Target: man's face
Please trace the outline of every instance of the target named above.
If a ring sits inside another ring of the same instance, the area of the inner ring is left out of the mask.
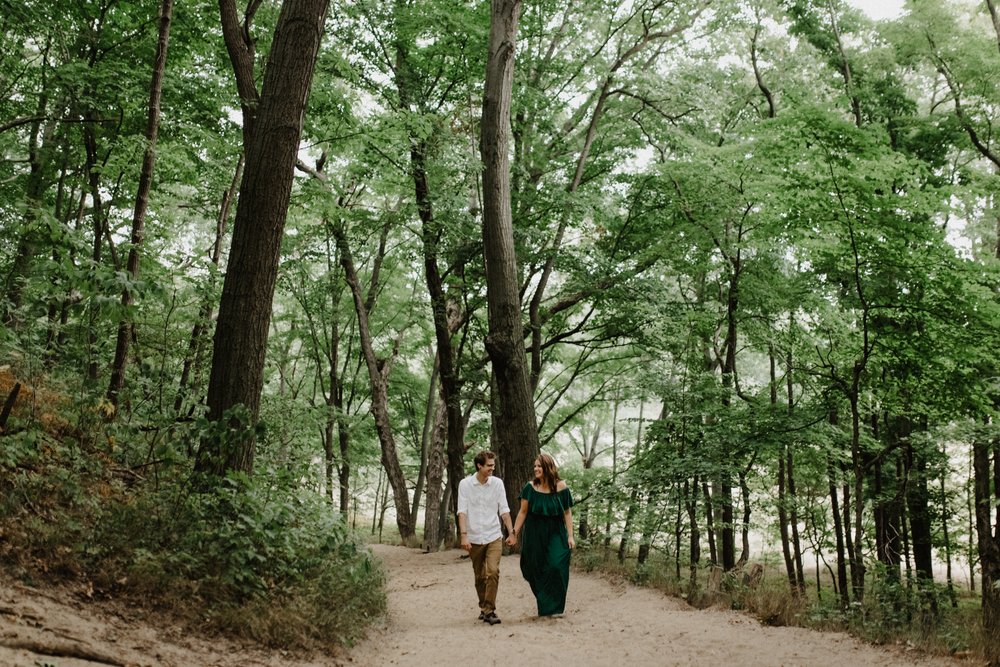
[[[487,459],[485,464],[477,466],[477,470],[481,476],[488,477],[492,475],[494,471],[496,462],[495,459]]]

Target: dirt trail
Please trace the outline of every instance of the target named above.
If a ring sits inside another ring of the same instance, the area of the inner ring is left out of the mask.
[[[529,586],[521,577],[516,554],[502,558],[497,611],[503,623],[492,627],[477,620],[478,612],[471,565],[457,549],[431,555],[402,547],[374,546],[375,551],[386,564],[389,574],[389,621],[352,652],[352,663],[358,667],[456,665],[466,661],[478,667],[519,664],[524,661],[592,667],[647,667],[726,665],[773,667],[939,667],[963,664],[950,658],[934,658],[894,649],[868,646],[843,633],[822,633],[805,629],[765,627],[741,613],[715,610],[694,610],[682,602],[652,590],[613,584],[598,576],[571,572],[566,614],[557,618],[538,618]]]
[[[558,618],[537,619],[529,586],[521,579],[516,555],[502,558],[498,612],[504,622],[493,627],[478,621],[471,566],[458,549],[429,555],[410,548],[374,545],[374,552],[384,561],[389,575],[389,617],[369,634],[368,638],[345,655],[304,657],[257,649],[234,641],[189,636],[176,627],[160,626],[140,613],[84,601],[80,591],[34,589],[11,583],[0,584],[0,664],[4,667],[91,667],[110,664],[132,667],[255,667],[426,667],[470,662],[479,667],[515,664],[527,660],[594,667],[656,667],[717,664],[770,667],[941,667],[971,664],[947,658],[933,658],[900,650],[867,646],[845,634],[816,632],[802,629],[764,627],[742,614],[715,610],[698,611],[660,593],[623,584],[617,586],[597,576],[572,572],[566,614]]]

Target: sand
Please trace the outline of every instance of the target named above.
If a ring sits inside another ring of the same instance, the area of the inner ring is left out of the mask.
[[[388,574],[389,614],[354,648],[336,655],[303,656],[269,650],[227,639],[194,636],[143,612],[89,600],[86,590],[37,589],[10,582],[0,583],[0,665],[7,667],[89,667],[112,664],[134,667],[242,666],[287,667],[354,667],[459,665],[467,663],[477,666],[535,664],[623,667],[702,665],[845,667],[934,667],[972,664],[950,658],[929,656],[901,647],[869,646],[845,634],[764,626],[745,614],[717,609],[697,610],[655,591],[611,582],[595,574],[572,572],[566,614],[553,618],[538,618],[530,591],[520,575],[517,555],[503,556],[497,610],[503,622],[492,627],[479,620],[471,566],[460,549],[431,554],[402,547],[374,545],[374,552],[384,561]],[[38,652],[55,650],[60,656]]]
[[[624,667],[702,665],[848,667],[954,666],[959,660],[928,656],[896,647],[873,647],[842,633],[830,633],[790,627],[766,627],[745,614],[717,609],[695,610],[681,600],[627,584],[613,584],[598,575],[572,572],[565,615],[539,619],[529,587],[520,574],[517,555],[504,556],[496,610],[503,622],[492,627],[480,621],[471,565],[459,549],[433,554],[399,547],[375,546],[375,551],[386,563],[389,573],[389,621],[352,652],[352,664],[362,667],[448,665],[471,664],[476,666],[540,664]]]

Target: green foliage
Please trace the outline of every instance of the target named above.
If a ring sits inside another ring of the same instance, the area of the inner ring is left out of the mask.
[[[852,633],[872,643],[880,644],[904,641],[938,652],[954,653],[969,649],[974,637],[969,626],[969,609],[952,605],[953,597],[944,586],[932,583],[919,584],[886,575],[885,569],[876,565],[869,590],[862,602],[853,604],[843,616],[844,623]]]
[[[157,590],[189,591],[203,601],[205,616],[217,627],[276,645],[311,646],[326,642],[349,643],[359,636],[366,624],[384,612],[383,573],[336,513],[315,494],[292,488],[281,477],[264,473],[248,478],[233,475],[225,479],[219,488],[209,492],[177,495],[177,488],[126,508],[119,508],[102,522],[102,536],[109,540],[130,526],[140,538],[129,547],[136,555],[128,566],[127,585],[147,594]],[[156,518],[143,526],[143,516]]]
[[[30,429],[4,438],[11,445],[0,467],[4,501],[0,508],[0,528],[5,538],[0,557],[24,578],[56,576],[90,582],[98,596],[126,597],[138,604],[153,605],[201,626],[207,621],[214,628],[285,648],[339,645],[352,643],[385,608],[384,574],[367,549],[325,501],[279,468],[263,470],[252,478],[232,475],[208,490],[195,491],[183,471],[191,462],[183,457],[183,448],[162,443],[151,451],[161,456],[151,480],[134,474],[123,476],[105,451]]]

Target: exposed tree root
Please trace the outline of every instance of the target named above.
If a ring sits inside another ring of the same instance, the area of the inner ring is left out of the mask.
[[[16,650],[26,650],[37,654],[55,657],[79,659],[119,667],[128,667],[126,663],[117,658],[101,652],[88,646],[69,641],[46,642],[30,639],[3,637],[0,641],[0,645]]]

